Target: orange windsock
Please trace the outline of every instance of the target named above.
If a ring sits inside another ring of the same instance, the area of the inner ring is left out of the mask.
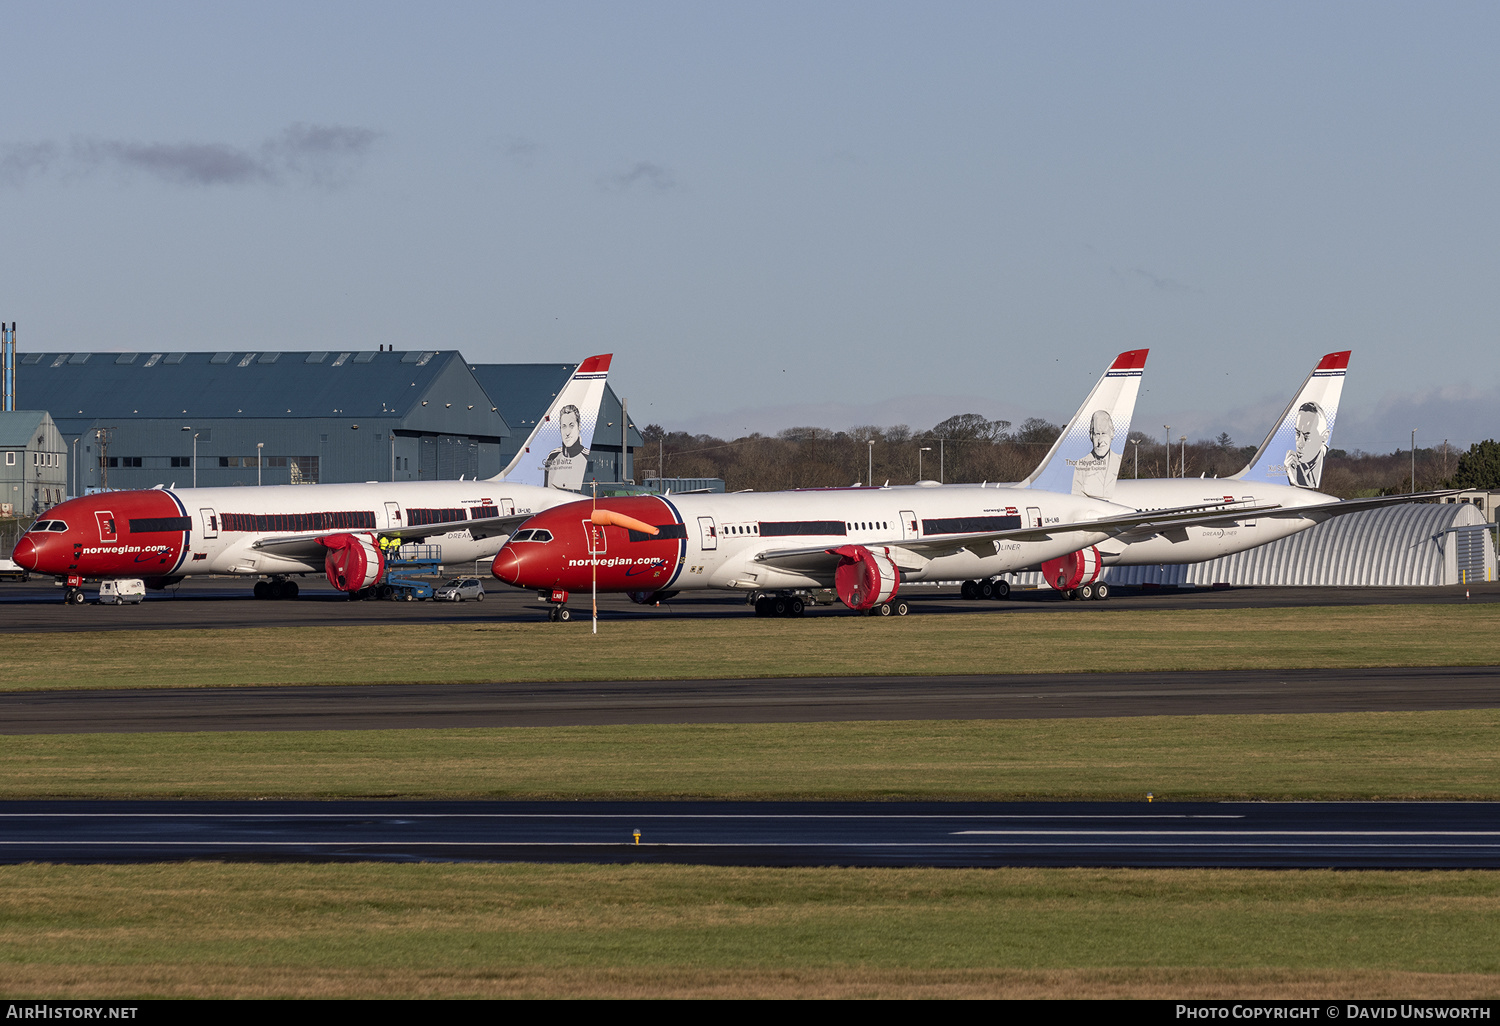
[[[606,509],[596,509],[592,512],[591,521],[594,525],[605,526],[617,526],[655,536],[660,532],[658,528],[626,515]]]

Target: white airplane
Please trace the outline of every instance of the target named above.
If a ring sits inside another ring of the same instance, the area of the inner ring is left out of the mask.
[[[1346,500],[1317,491],[1338,409],[1350,351],[1326,354],[1315,366],[1246,467],[1227,478],[1124,479],[1114,480],[1112,490],[1093,490],[1117,504],[1144,512],[1220,502],[1224,510],[1218,517],[1162,529],[1145,525],[1031,570],[1040,569],[1048,586],[1077,598],[1106,598],[1110,588],[1099,578],[1109,566],[1196,563],[1260,546],[1308,529],[1336,516],[1368,509],[1446,495],[1447,491]],[[1069,438],[1090,433],[1100,415],[1086,404],[1068,425],[1053,451],[1023,484],[1058,488],[1068,486],[1060,477],[1054,452]],[[975,580],[965,582],[963,592],[968,597],[1006,597],[1008,582]],[[1094,431],[1095,450],[1117,468],[1124,450],[1105,449],[1099,432]],[[1275,508],[1246,515],[1246,511],[1270,505]],[[1079,490],[1080,478],[1075,475],[1074,489]]]
[[[1219,516],[1223,501],[1145,512],[1128,508],[1098,494],[1111,491],[1120,461],[1093,455],[1094,441],[1087,430],[1065,432],[1045,462],[1037,480],[1060,485],[1053,490],[1005,485],[955,487],[862,487],[767,493],[697,494],[612,498],[558,505],[531,518],[514,534],[495,559],[492,572],[500,581],[539,592],[554,605],[552,619],[568,619],[567,593],[595,587],[651,603],[688,590],[730,590],[753,597],[758,615],[798,615],[817,592],[831,589],[849,609],[904,616],[909,607],[897,598],[901,583],[988,577],[1056,560],[1137,529],[1159,531]],[[1139,349],[1117,356],[1084,405],[1095,433],[1106,435],[1110,452],[1124,443],[1147,352]]]
[[[294,597],[298,591],[293,575],[324,572],[335,587],[357,596],[381,582],[385,567],[381,539],[441,542],[441,562],[454,565],[494,556],[516,524],[538,511],[578,498],[611,358],[608,354],[588,358],[580,365],[505,471],[491,479],[186,489],[167,488],[99,493],[71,500],[50,509],[17,543],[12,559],[28,571],[66,579],[68,602],[83,602],[83,582],[92,579],[143,579],[158,588],[194,574],[226,574],[270,578],[257,584],[257,597]]]

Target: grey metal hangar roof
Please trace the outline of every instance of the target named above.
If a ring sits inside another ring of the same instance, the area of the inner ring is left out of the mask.
[[[398,421],[400,429],[426,433],[458,434],[500,442],[512,432],[458,351],[329,351],[305,352],[260,351],[101,353],[24,353],[18,360],[18,385],[28,406],[49,410],[65,434],[75,435],[100,419],[267,419],[338,418]]]

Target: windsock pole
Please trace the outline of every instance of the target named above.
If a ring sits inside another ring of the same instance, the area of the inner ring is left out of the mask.
[[[591,563],[592,579],[591,583],[592,593],[592,633],[597,635],[597,556],[595,536],[596,531],[602,534],[603,528],[594,523],[593,513],[597,511],[597,478],[593,482],[593,507],[591,511],[590,538]]]

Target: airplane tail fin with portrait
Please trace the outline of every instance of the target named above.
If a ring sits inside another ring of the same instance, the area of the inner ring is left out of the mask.
[[[592,446],[612,353],[588,357],[583,361],[557,395],[508,466],[492,480],[543,487],[549,485],[576,491],[581,490],[588,451]],[[565,416],[570,434],[573,423],[577,425],[578,437],[565,442],[562,434]]]
[[[1115,359],[1033,473],[1018,484],[1022,486],[1107,499],[1113,494],[1148,352],[1142,349],[1121,353]],[[1094,451],[1107,445],[1106,455],[1096,456]]]
[[[1248,481],[1288,484],[1315,489],[1319,488],[1325,455],[1334,425],[1351,350],[1324,355],[1275,424],[1249,464],[1231,478]]]

